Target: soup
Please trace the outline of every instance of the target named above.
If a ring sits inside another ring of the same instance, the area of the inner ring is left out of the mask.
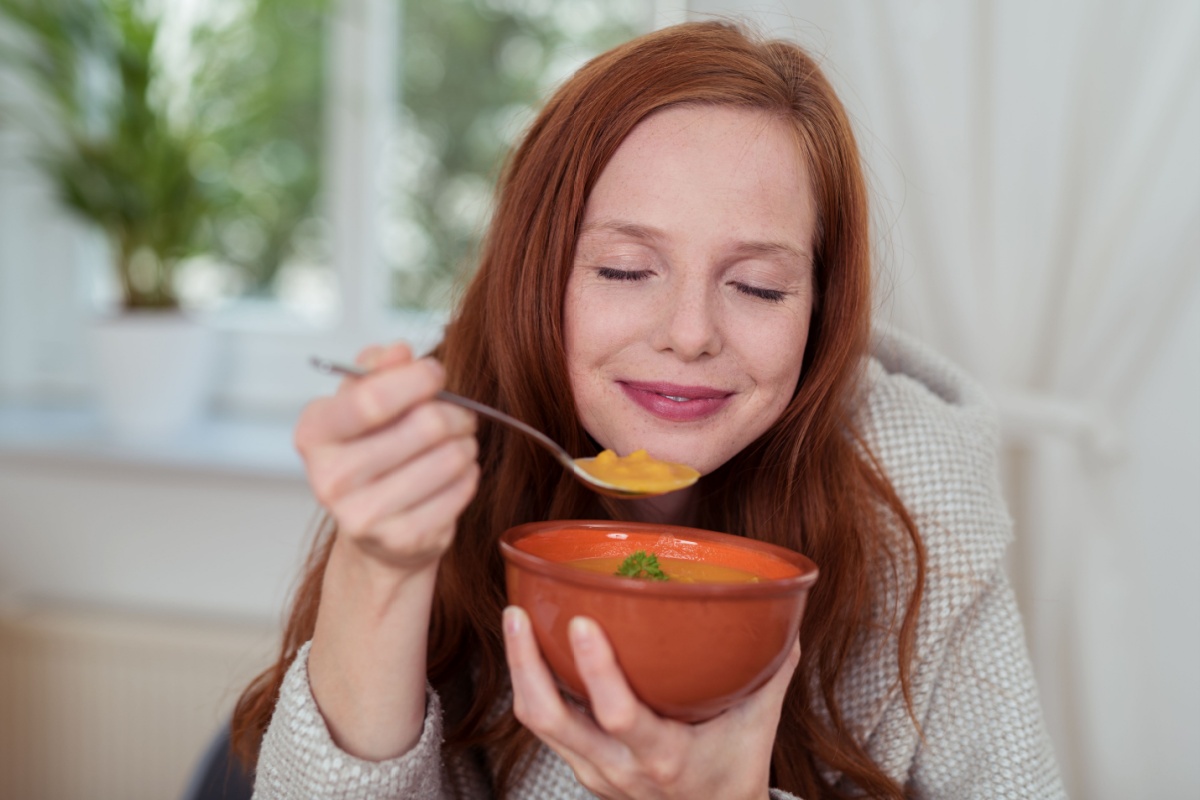
[[[684,488],[694,483],[701,476],[698,471],[686,465],[655,460],[644,449],[640,449],[622,458],[611,450],[605,450],[592,459],[576,459],[576,463],[589,474],[611,485],[632,491],[659,494]]]
[[[754,573],[710,562],[664,557],[657,557],[657,565],[670,582],[683,584],[704,583],[757,583],[763,579]],[[612,556],[587,558],[565,561],[567,565],[581,569],[609,575],[620,574],[619,569],[628,557]]]

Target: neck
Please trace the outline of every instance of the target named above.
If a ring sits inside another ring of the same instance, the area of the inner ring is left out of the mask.
[[[628,505],[633,520],[637,521],[686,526],[694,526],[696,513],[696,485],[686,489],[654,497],[625,501]]]

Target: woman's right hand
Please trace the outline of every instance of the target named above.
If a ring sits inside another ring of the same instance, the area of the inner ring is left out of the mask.
[[[438,561],[454,539],[457,518],[475,493],[479,474],[474,414],[433,398],[445,382],[442,367],[432,359],[415,360],[406,345],[366,349],[357,360],[371,374],[345,380],[335,395],[314,401],[301,414],[294,440],[304,461],[312,491],[337,524],[337,532],[324,573],[308,666],[310,688],[335,743],[353,756],[378,761],[404,754],[420,740],[426,711],[426,650]]]
[[[313,401],[303,412],[295,431],[295,444],[304,461],[310,485],[317,499],[336,521],[340,536],[363,554],[399,575],[421,571],[434,565],[452,541],[456,520],[474,494],[479,474],[474,414],[433,397],[445,385],[442,366],[432,358],[414,359],[406,344],[383,347],[364,349],[356,362],[372,371],[364,378],[346,378],[336,394]]]

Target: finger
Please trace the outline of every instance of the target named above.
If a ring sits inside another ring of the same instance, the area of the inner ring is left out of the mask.
[[[439,447],[450,441],[458,441],[477,450],[475,439],[476,421],[474,413],[450,404],[436,401],[421,404],[395,422],[369,435],[349,442],[310,448],[305,460],[312,486],[318,499],[327,507],[358,488],[362,487],[435,448]]]
[[[513,690],[513,711],[518,720],[564,757],[590,763],[610,752],[613,742],[585,715],[568,706],[560,695],[552,675],[541,655],[531,628],[528,616],[519,606],[508,606],[504,612],[503,625],[507,657]]]
[[[380,357],[384,351],[383,347],[377,344],[371,344],[359,351],[355,358],[355,364],[367,370],[374,369]]]
[[[478,464],[472,464],[469,470],[427,501],[402,514],[386,518],[373,527],[369,535],[354,537],[355,541],[364,551],[383,562],[396,567],[411,568],[423,566],[445,553],[453,538],[457,519],[474,495],[478,485],[479,469]]]
[[[364,377],[348,380],[334,397],[311,403],[297,424],[296,445],[302,452],[325,443],[350,440],[373,430],[399,416],[419,403],[431,399],[444,384],[445,374],[440,364],[432,359],[423,359],[379,370]]]
[[[372,344],[362,349],[355,357],[355,363],[368,374],[386,366],[395,366],[412,361],[411,351],[402,343],[387,346]],[[343,377],[339,385],[339,393],[344,392],[362,377],[348,375]]]
[[[406,513],[427,502],[461,477],[475,462],[478,446],[474,437],[462,437],[448,440],[381,477],[351,491],[336,502],[331,508],[343,529],[351,533],[371,530],[386,518]]]
[[[759,691],[767,697],[769,701],[774,701],[781,703],[794,676],[801,658],[801,648],[799,636],[797,636],[784,662],[767,683]]]
[[[801,652],[799,637],[797,636],[783,663],[773,676],[761,687],[735,708],[731,709],[731,713],[759,719],[764,715],[770,716],[777,721],[788,689],[800,662]]]
[[[586,617],[575,617],[569,621],[568,631],[576,667],[587,690],[593,715],[602,730],[622,742],[641,757],[650,756],[665,739],[664,722],[639,700],[631,689],[606,636],[595,621]]]
[[[514,697],[513,702],[514,713],[521,722],[536,733],[556,736],[567,720],[568,709],[558,692],[551,674],[538,649],[528,616],[519,606],[508,606],[503,613],[503,628],[508,662]]]
[[[376,360],[372,366],[373,369],[382,369],[407,363],[414,359],[414,355],[409,345],[403,342],[395,342],[380,349]]]

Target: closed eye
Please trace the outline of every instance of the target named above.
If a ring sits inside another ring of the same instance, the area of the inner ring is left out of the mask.
[[[732,285],[740,292],[746,295],[775,303],[782,301],[787,296],[784,291],[763,288],[741,283],[735,282]]]
[[[624,281],[638,281],[650,276],[652,274],[650,270],[625,270],[609,267],[599,267],[596,273],[599,277],[607,280]]]

